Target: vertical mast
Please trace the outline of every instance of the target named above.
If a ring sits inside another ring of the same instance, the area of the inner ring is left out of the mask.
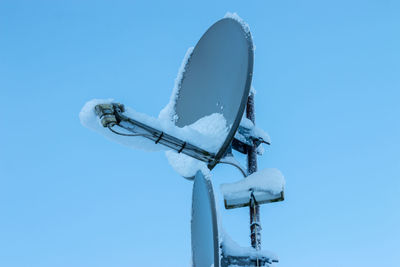
[[[259,205],[255,202],[254,197],[252,197],[250,207],[250,214],[251,246],[257,250],[261,250],[261,231],[260,218]],[[254,145],[248,149],[247,154],[248,176],[257,171],[257,159],[256,146]],[[254,95],[253,91],[248,98],[246,110],[246,117],[250,120],[255,124],[255,112]]]

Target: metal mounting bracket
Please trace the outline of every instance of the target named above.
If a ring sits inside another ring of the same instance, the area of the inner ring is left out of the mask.
[[[269,145],[270,145],[270,142],[265,140],[260,136],[254,134],[252,129],[240,125],[237,132],[236,133],[232,142],[232,148],[237,151],[243,154],[247,154],[249,147],[253,147],[253,146],[257,147],[261,144],[263,143]]]

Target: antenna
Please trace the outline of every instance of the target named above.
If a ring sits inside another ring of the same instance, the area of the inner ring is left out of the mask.
[[[251,248],[243,248],[237,249],[226,233],[221,234],[217,216],[211,174],[206,176],[199,170],[193,178],[192,213],[191,225],[193,266],[201,267],[206,266],[222,267],[235,266],[265,266],[278,261],[276,256],[261,249],[260,205],[284,200],[283,188],[284,184],[283,176],[279,171],[270,169],[257,171],[257,155],[260,144],[270,144],[268,136],[255,127],[254,94],[250,92],[253,69],[253,41],[248,27],[235,13],[217,21],[203,35],[188,58],[172,99],[173,127],[163,128],[161,123],[155,119],[143,119],[143,117],[130,115],[123,104],[106,101],[98,103],[94,106],[94,112],[102,126],[116,136],[122,135],[128,138],[144,138],[164,147],[206,163],[210,171],[219,163],[229,164],[239,169],[245,178],[235,183],[222,185],[225,207],[231,209],[249,206],[250,216]],[[214,150],[204,145],[206,138],[200,143],[190,136],[185,136],[185,128],[195,124],[204,118],[216,114],[225,119],[221,122],[227,127],[225,137],[221,139]],[[232,149],[247,155],[247,169],[234,159]],[[246,109],[246,118],[242,117]]]

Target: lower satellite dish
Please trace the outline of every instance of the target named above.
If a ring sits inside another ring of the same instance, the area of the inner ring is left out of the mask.
[[[192,200],[191,238],[192,248],[192,261],[194,267],[198,267],[211,266],[218,267],[220,266],[219,259],[219,249],[218,228],[215,203],[214,195],[212,185],[210,180],[206,179],[202,173],[198,171],[194,180]]]

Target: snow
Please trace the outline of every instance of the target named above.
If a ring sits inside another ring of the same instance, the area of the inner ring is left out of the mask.
[[[270,137],[266,132],[259,128],[255,126],[253,122],[247,118],[246,119],[245,114],[244,114],[241,120],[240,125],[242,127],[246,129],[247,131],[246,130],[245,136],[238,132],[236,132],[235,137],[237,139],[245,143],[246,137],[246,136],[250,136],[256,137],[257,138],[261,137],[265,142],[269,143],[271,142]]]
[[[265,153],[265,150],[262,144],[260,144],[256,149],[256,153],[261,156]]]
[[[169,120],[175,122],[177,121],[178,117],[178,116],[175,111],[175,108],[176,100],[178,96],[182,81],[184,74],[186,70],[186,66],[189,59],[192,54],[194,47],[190,47],[187,51],[182,62],[177,75],[170,99],[170,100],[166,106],[160,111],[159,115],[159,119],[164,120]]]
[[[93,99],[85,104],[81,110],[79,115],[80,121],[82,125],[101,134],[107,138],[129,147],[137,149],[142,149],[148,151],[158,151],[163,149],[163,147],[154,145],[154,142],[143,138],[133,137],[128,137],[117,135],[113,133],[108,129],[103,127],[99,119],[96,114],[94,109],[96,105],[101,104],[106,104],[114,102],[113,99]],[[154,124],[155,120],[148,116],[144,114],[137,113],[132,110],[128,109],[125,113],[126,115],[137,118],[141,118],[140,121],[146,121],[151,123],[149,124]]]
[[[217,152],[226,137],[228,130],[225,119],[221,113],[215,113],[204,117],[192,124],[181,128],[177,126],[171,121],[152,117],[142,113],[137,112],[127,106],[124,115],[147,125],[165,132],[182,140],[190,143],[212,153]],[[116,141],[135,148],[140,148],[153,150],[161,146],[154,144],[151,146],[141,147],[143,138],[133,137],[122,137],[110,132],[109,130],[101,125],[100,120],[95,113],[94,108],[96,105],[101,103],[105,104],[115,102],[111,99],[95,99],[86,103],[82,109],[79,115],[81,123],[86,127],[102,134]],[[154,143],[153,141],[149,141],[149,143]]]
[[[224,17],[224,18],[228,18],[236,20],[242,27],[244,31],[249,38],[251,38],[251,34],[249,25],[236,13],[227,12]]]
[[[282,174],[278,169],[272,168],[269,168],[256,172],[243,179],[239,181],[234,183],[224,184],[221,185],[221,190],[224,196],[234,196],[243,192],[248,192],[252,190],[260,192],[268,192],[274,194],[278,194],[282,192],[284,188],[285,182],[284,178]]]
[[[174,122],[164,117],[155,118],[135,111],[125,106],[124,115],[178,138],[182,140],[197,146],[211,153],[216,153],[226,138],[228,133],[228,129],[226,121],[222,114],[216,113],[204,117],[192,124],[181,128],[175,125]],[[135,149],[142,149],[148,151],[152,151],[167,150],[168,148],[156,144],[152,141],[142,137],[130,137],[122,136],[112,133],[109,129],[105,128],[101,125],[100,120],[95,113],[94,108],[96,105],[101,103],[105,104],[115,102],[111,99],[95,99],[86,103],[82,109],[79,115],[81,123],[86,127],[95,131],[103,135],[112,140]],[[206,163],[196,160],[185,155],[179,154],[173,151],[167,151],[166,155],[169,162],[176,171],[181,175],[185,177],[192,177],[199,169],[207,176],[208,170]],[[125,132],[123,128],[119,129],[116,125],[117,131]]]
[[[252,95],[256,95],[257,92],[253,86],[251,86],[251,88],[249,92],[249,95],[254,94]]]
[[[208,168],[206,163],[193,158],[184,154],[175,152],[176,151],[170,150],[165,152],[165,154],[169,163],[176,172],[182,176],[188,179],[192,180],[198,170],[200,170],[204,175],[208,177],[210,173],[210,171]]]
[[[220,238],[222,245],[222,252],[224,255],[237,256],[241,257],[242,256],[248,256],[252,258],[260,258],[265,257],[269,259],[271,261],[278,261],[278,258],[276,254],[272,252],[265,250],[260,250],[258,251],[251,247],[243,247],[239,246],[236,242],[232,240],[230,236],[222,229],[220,231]]]
[[[201,141],[206,148],[208,144],[214,144],[210,146],[208,151],[217,152],[218,147],[225,141],[228,131],[226,121],[222,114],[218,113],[213,114],[202,118],[197,121],[189,126],[191,130],[192,129],[202,134],[207,137],[207,140]],[[166,152],[166,156],[168,161],[175,171],[179,173],[182,176],[190,179],[195,175],[198,170],[201,170],[204,175],[207,176],[209,175],[209,170],[206,163],[195,159],[186,155],[171,150]]]
[[[259,128],[255,126],[254,126],[253,130],[254,136],[259,137],[261,137],[265,142],[270,143],[271,143],[271,141],[270,136],[266,132]]]
[[[206,163],[197,160],[183,154],[178,154],[177,152],[170,150],[165,153],[168,161],[175,171],[179,173],[182,177],[190,178],[194,176],[198,170],[201,170],[204,175],[209,175],[209,170]],[[214,143],[221,145],[227,136],[226,120],[224,119],[222,114],[216,113],[207,118],[202,118],[190,126],[189,127],[205,135],[214,137]],[[160,111],[158,118],[162,121],[169,121],[176,122],[178,118],[175,110],[176,100],[178,96],[184,74],[186,70],[186,66],[194,48],[192,47],[188,49],[179,69],[169,103]],[[215,144],[209,151],[217,152]],[[203,140],[202,145],[208,144],[208,140]]]
[[[248,129],[252,129],[254,126],[253,122],[249,119],[246,117],[245,117],[246,115],[244,114],[240,122],[240,126],[244,127]]]

